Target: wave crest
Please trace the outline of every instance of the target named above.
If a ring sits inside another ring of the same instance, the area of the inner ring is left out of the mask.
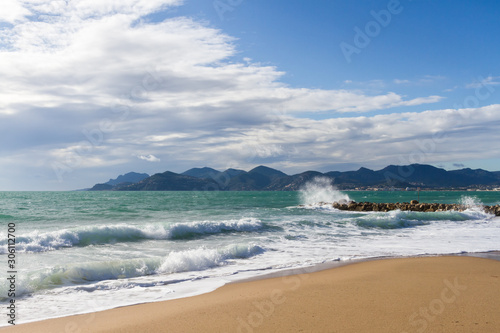
[[[80,285],[86,285],[103,281],[134,278],[148,275],[165,274],[204,270],[230,264],[232,260],[245,259],[264,253],[264,249],[256,245],[233,244],[225,247],[214,249],[200,248],[183,251],[175,251],[162,258],[133,259],[116,261],[88,262],[76,265],[59,266],[34,272],[18,280],[16,295],[21,296],[45,289]],[[0,283],[0,295],[5,295],[8,288],[7,280]],[[91,289],[87,288],[81,289],[89,291],[102,287],[94,284]],[[0,296],[0,301],[5,300]]]
[[[254,232],[262,230],[266,227],[260,220],[253,218],[243,218],[238,220],[229,220],[217,222],[211,221],[205,221],[186,223],[177,223],[166,225],[157,224],[157,225],[150,224],[143,227],[122,224],[102,226],[96,226],[79,228],[71,230],[66,229],[42,233],[37,231],[16,238],[16,251],[21,252],[42,252],[56,250],[69,247],[78,246],[84,246],[100,244],[109,244],[125,242],[130,242],[150,239],[155,240],[161,239],[170,240],[190,239],[207,235],[217,234],[229,232]],[[7,253],[7,245],[6,240],[1,240],[0,243],[1,248],[0,253]]]
[[[175,273],[189,271],[195,271],[207,269],[226,264],[232,259],[244,259],[263,253],[264,251],[261,247],[254,245],[250,246],[242,245],[233,245],[220,249],[208,249],[202,248],[185,251],[175,252],[170,253],[160,266],[157,272],[164,273]]]

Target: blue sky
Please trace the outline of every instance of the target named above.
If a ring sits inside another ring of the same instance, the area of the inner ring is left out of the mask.
[[[28,1],[6,0],[0,4],[0,190],[68,190],[87,187],[130,171],[153,173],[167,171],[181,172],[193,167],[210,166],[218,169],[237,168],[248,170],[262,163],[291,174],[307,170],[355,170],[362,166],[377,170],[391,164],[425,163],[450,169],[466,167],[500,171],[500,73],[499,62],[500,5],[495,1],[397,1],[199,0],[116,0]]]

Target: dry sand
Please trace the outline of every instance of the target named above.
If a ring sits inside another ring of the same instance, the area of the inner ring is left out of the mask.
[[[6,332],[208,332],[405,332],[500,332],[500,262],[489,259],[469,257],[445,256],[441,257],[424,257],[368,261],[317,272],[230,284],[208,294],[176,300],[125,307],[94,313],[25,324],[0,330]]]

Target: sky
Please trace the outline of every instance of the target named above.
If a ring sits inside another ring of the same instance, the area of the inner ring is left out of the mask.
[[[107,0],[1,0],[0,9],[0,190],[70,190],[86,188],[131,171],[153,174],[166,171],[181,172],[191,168],[208,166],[222,171],[229,168],[248,170],[262,164],[293,175],[307,170],[346,171],[363,167],[378,170],[388,165],[429,164],[449,170],[467,168],[500,171],[500,5],[499,1],[431,0]]]

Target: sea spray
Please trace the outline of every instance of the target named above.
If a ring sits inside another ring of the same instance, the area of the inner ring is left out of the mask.
[[[467,196],[462,196],[460,200],[459,204],[464,206],[469,209],[482,209],[483,205],[484,206],[482,202],[477,197]]]
[[[319,203],[329,203],[345,201],[347,202],[351,201],[348,195],[337,190],[332,184],[332,179],[325,177],[316,177],[305,184],[300,190],[300,200],[303,205],[311,205]]]
[[[494,217],[495,214],[490,212],[485,211],[485,208],[483,203],[480,199],[475,196],[464,195],[460,199],[459,204],[463,206],[464,210],[463,209],[463,214],[467,214],[468,218],[476,219],[476,220]]]

